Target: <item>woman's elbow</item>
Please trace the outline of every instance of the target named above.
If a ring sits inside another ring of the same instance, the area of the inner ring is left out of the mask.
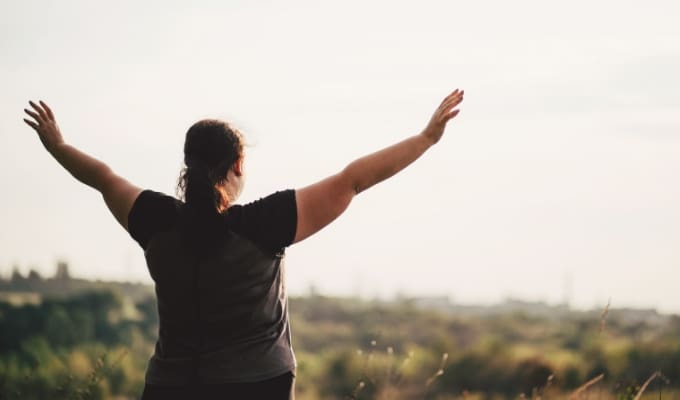
[[[344,191],[351,192],[352,197],[358,194],[367,188],[365,182],[362,182],[362,177],[360,172],[356,165],[353,163],[347,166],[339,175],[340,176],[341,186]]]

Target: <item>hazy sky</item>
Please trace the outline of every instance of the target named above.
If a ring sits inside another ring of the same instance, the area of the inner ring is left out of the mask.
[[[197,118],[214,117],[230,120],[245,132],[250,143],[245,166],[249,179],[240,202],[248,202],[280,189],[302,187],[337,171],[353,159],[420,131],[442,97],[455,87],[465,88],[466,100],[443,140],[407,171],[357,197],[347,212],[329,228],[288,250],[288,285],[293,293],[304,293],[311,283],[324,293],[390,296],[398,292],[411,295],[449,295],[454,301],[490,303],[511,296],[559,303],[568,291],[576,307],[602,306],[611,298],[613,306],[642,306],[680,313],[680,23],[680,4],[676,1],[420,1],[311,1],[95,2],[81,0],[1,2],[0,8],[0,216],[0,269],[6,276],[14,265],[52,275],[56,259],[68,259],[75,274],[93,278],[150,281],[141,250],[114,221],[96,192],[77,183],[50,158],[21,118],[27,99],[43,99],[52,105],[66,140],[100,158],[136,185],[174,194],[184,132]]]

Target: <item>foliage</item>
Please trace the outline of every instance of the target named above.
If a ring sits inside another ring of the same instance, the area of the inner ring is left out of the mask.
[[[516,398],[521,394],[533,398],[564,397],[601,373],[605,376],[582,391],[597,391],[602,399],[633,399],[655,371],[660,370],[664,377],[649,384],[648,392],[677,390],[680,379],[680,317],[631,318],[631,313],[609,311],[605,330],[600,332],[600,313],[570,312],[540,316],[529,313],[470,313],[422,308],[410,301],[378,302],[312,296],[290,299],[291,323],[298,364],[297,399],[395,399]],[[16,306],[0,302],[0,399],[103,399],[117,396],[136,398],[142,391],[146,363],[153,349],[158,323],[154,299],[150,297],[133,304],[128,298],[104,291]]]
[[[144,364],[137,356],[130,360],[127,356],[129,349],[142,348],[145,355],[150,353],[156,321],[155,315],[144,316],[135,321],[123,318],[123,300],[112,292],[103,291],[87,293],[75,297],[63,299],[48,299],[37,305],[12,306],[0,302],[0,399],[99,399],[108,398],[110,394],[123,394],[142,393]],[[155,312],[154,307],[144,304],[154,300],[150,299],[139,305],[138,309]]]

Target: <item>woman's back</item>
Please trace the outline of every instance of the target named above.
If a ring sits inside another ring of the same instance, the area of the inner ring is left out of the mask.
[[[159,385],[177,384],[191,380],[210,384],[257,381],[274,377],[295,368],[295,360],[291,349],[283,266],[284,248],[292,243],[296,228],[296,207],[294,190],[277,193],[249,204],[231,206],[221,218],[222,229],[210,238],[210,246],[194,247],[182,222],[185,203],[157,192],[145,191],[138,197],[129,215],[129,231],[144,249],[148,266],[156,287],[160,325],[158,342],[147,372],[147,382]]]

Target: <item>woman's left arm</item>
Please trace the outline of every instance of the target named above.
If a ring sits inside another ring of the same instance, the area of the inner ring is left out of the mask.
[[[46,149],[61,165],[79,181],[99,191],[102,195],[108,207],[118,222],[127,230],[128,226],[128,215],[136,198],[142,190],[116,174],[104,163],[70,145],[65,143],[58,127],[53,112],[46,103],[40,101],[40,105],[29,102],[33,110],[23,109],[33,120],[25,118],[24,121],[35,130]]]

